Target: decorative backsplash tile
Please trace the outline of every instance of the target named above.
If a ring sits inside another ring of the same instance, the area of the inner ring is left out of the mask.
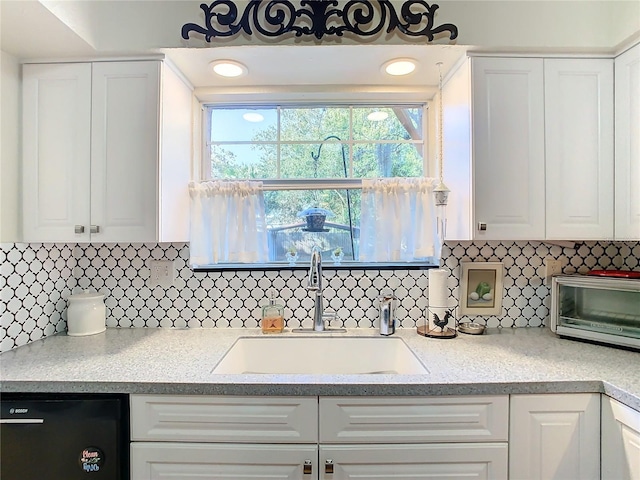
[[[188,244],[106,244],[102,245],[0,244],[0,352],[66,329],[66,298],[76,289],[92,288],[104,293],[107,310],[107,325],[111,327],[254,328],[259,326],[260,307],[266,302],[269,289],[274,289],[286,307],[287,328],[311,327],[310,312],[313,307],[312,295],[305,289],[306,272],[301,270],[195,273],[188,268]],[[541,327],[548,316],[550,302],[549,287],[543,284],[544,259],[550,257],[563,259],[565,273],[584,272],[596,268],[640,269],[640,242],[588,242],[577,244],[575,249],[537,242],[460,242],[444,245],[442,265],[452,271],[448,282],[451,303],[456,303],[459,286],[459,266],[462,261],[503,261],[505,271],[502,315],[493,317],[473,317],[474,321],[493,327]],[[369,328],[377,326],[377,297],[384,291],[392,291],[401,299],[397,312],[400,328],[414,328],[424,317],[428,301],[428,270],[333,270],[325,267],[325,305],[338,313],[339,326]],[[169,288],[149,286],[149,266],[150,259],[174,260],[175,284]]]
[[[75,286],[75,279],[72,274],[76,264],[72,245],[36,244],[0,244],[0,351],[5,351],[66,329],[66,299]]]

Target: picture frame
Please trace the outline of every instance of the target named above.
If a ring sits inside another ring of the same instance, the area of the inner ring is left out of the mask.
[[[459,295],[459,313],[462,315],[500,315],[502,308],[504,267],[502,262],[461,262],[461,270]]]

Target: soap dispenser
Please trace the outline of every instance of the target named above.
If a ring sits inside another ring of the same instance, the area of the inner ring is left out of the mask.
[[[263,334],[282,333],[284,329],[284,307],[281,305],[276,303],[275,298],[275,292],[271,291],[268,305],[264,306],[262,309],[261,324],[262,332]]]

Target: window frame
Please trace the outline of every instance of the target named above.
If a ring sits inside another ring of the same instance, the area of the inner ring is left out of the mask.
[[[210,102],[202,103],[202,144],[200,163],[200,177],[203,181],[212,180],[210,173],[210,150],[212,142],[206,137],[211,128],[210,117],[207,113],[210,106],[226,108],[264,108],[269,107],[278,108],[302,108],[325,107],[349,108],[352,118],[352,108],[365,107],[376,107],[387,108],[391,106],[403,106],[422,107],[422,141],[413,141],[381,140],[374,143],[383,144],[417,144],[421,143],[423,148],[423,171],[426,177],[431,167],[429,155],[429,127],[430,123],[429,112],[429,102],[425,100],[417,100],[412,102],[402,101],[381,101],[343,102],[298,102],[294,101],[282,102],[275,101],[259,103],[253,102]],[[252,179],[250,180],[262,181],[266,189],[272,190],[279,189],[287,184],[296,186],[296,189],[302,189],[301,184],[306,181],[308,190],[319,190],[323,187],[315,188],[313,184],[328,179],[324,177],[320,179],[292,179],[280,178],[280,151],[278,147],[277,169],[278,179]],[[340,139],[340,143],[347,147],[350,176],[353,172],[353,146],[370,144],[375,142],[360,140],[351,139],[352,120],[350,120],[350,139]],[[278,139],[271,141],[260,142],[266,145],[270,144],[277,145],[284,143],[294,145],[312,145],[325,144],[324,140],[294,141],[281,141],[280,136],[280,126],[278,120]],[[362,184],[361,179],[350,177],[346,178],[331,178],[338,186],[330,188],[346,188],[345,185],[355,185],[348,188],[361,188]],[[240,142],[236,141],[227,143],[251,145],[255,142]],[[214,142],[223,146],[226,142]]]
[[[267,94],[268,99],[255,102],[252,95],[238,95],[239,98],[230,99],[223,94],[209,96],[209,100],[203,99],[200,104],[201,142],[199,168],[199,177],[202,181],[211,180],[210,154],[211,150],[209,106],[232,108],[299,107],[303,108],[324,107],[363,107],[422,106],[422,128],[423,168],[424,176],[428,176],[434,167],[431,141],[431,124],[436,122],[430,117],[432,99],[427,99],[424,91],[419,94],[401,93],[367,96],[367,99],[347,99],[350,95],[343,92],[330,99],[323,94],[319,95],[319,99],[308,101],[303,94],[299,97],[295,94],[289,99]],[[252,179],[263,182],[265,190],[291,190],[354,189],[362,189],[362,178],[351,178],[273,179]],[[424,262],[401,263],[397,262],[377,262],[373,263],[346,261],[337,266],[327,261],[323,266],[327,270],[422,270],[438,267],[430,263]],[[282,262],[271,262],[254,264],[240,264],[224,263],[195,268],[195,271],[206,272],[229,271],[254,271],[308,270],[308,266],[304,264],[292,266]],[[371,144],[371,142],[349,139],[339,141],[348,147],[348,157],[350,173],[352,173],[352,144]],[[322,140],[315,141],[301,141],[300,144],[320,144]],[[278,140],[269,143],[280,144],[280,130],[278,127]],[[378,143],[398,143],[395,139]],[[409,141],[405,143],[421,143],[416,141]],[[350,138],[352,134],[350,125]]]

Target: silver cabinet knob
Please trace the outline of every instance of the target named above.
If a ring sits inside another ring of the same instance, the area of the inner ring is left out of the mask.
[[[487,224],[484,222],[479,222],[478,225],[478,230],[481,231],[486,231],[487,229]]]
[[[75,226],[74,230],[75,234],[83,234],[85,230],[85,227],[82,225],[75,225]]]
[[[91,225],[90,228],[90,232],[91,234],[95,234],[100,232],[100,227],[96,225]]]

